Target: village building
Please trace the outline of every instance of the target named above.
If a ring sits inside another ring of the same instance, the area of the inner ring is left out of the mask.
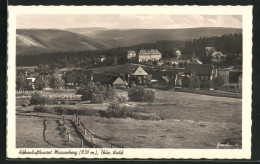
[[[102,63],[106,61],[107,59],[108,58],[104,55],[103,54],[100,58],[100,62]]]
[[[219,69],[218,71],[218,75],[222,77],[224,81],[224,85],[227,86],[236,88],[241,89],[242,89],[242,70],[240,69],[227,68],[225,69]]]
[[[178,49],[175,51],[176,59],[179,59],[181,56],[181,51]]]
[[[226,56],[224,55],[220,52],[215,51],[215,53],[214,51],[211,55],[211,61],[214,63],[220,63],[224,61]]]
[[[127,57],[128,61],[130,59],[136,58],[136,52],[133,50],[129,50],[131,51],[127,51]]]
[[[208,47],[204,48],[206,49],[206,56],[211,56],[215,51],[215,47]]]
[[[86,70],[75,70],[72,72],[68,73],[65,75],[64,76],[65,84],[65,88],[70,89],[75,88],[92,81],[93,79],[93,75],[92,71]]]
[[[140,64],[140,62],[153,61],[157,61],[161,59],[162,57],[161,51],[160,53],[157,49],[146,50],[142,49],[141,51],[140,49],[138,60]]]
[[[187,66],[186,66],[184,74],[189,76],[198,78],[202,81],[207,80],[212,80],[215,75],[215,73],[214,66],[209,64],[193,64],[189,63],[191,64],[187,64]]]

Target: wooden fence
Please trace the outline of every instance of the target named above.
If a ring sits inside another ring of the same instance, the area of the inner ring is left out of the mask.
[[[78,128],[78,129],[83,137],[81,139],[81,147],[84,147],[84,143],[88,143],[94,147],[98,147],[100,148],[104,147],[117,148],[123,148],[122,146],[112,143],[108,141],[107,141],[101,137],[94,134],[89,130],[85,127],[85,126],[81,121],[78,115],[74,114],[75,121],[74,119],[75,126],[76,124]]]

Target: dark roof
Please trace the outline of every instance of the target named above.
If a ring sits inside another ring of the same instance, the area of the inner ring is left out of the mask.
[[[91,79],[91,72],[89,71],[75,71],[73,72],[72,72],[68,74],[65,76],[66,82],[89,82]]]
[[[137,64],[132,64],[129,63],[125,64],[113,66],[102,67],[90,69],[95,73],[99,73],[110,72],[114,72],[122,74],[126,73],[131,74],[141,65]]]
[[[186,65],[185,74],[193,74],[195,73],[199,75],[211,75],[212,73],[212,71],[214,67],[212,65],[208,64],[195,64],[191,63]]]
[[[103,73],[95,73],[97,74],[93,74],[93,82],[95,83],[99,83],[97,82],[102,83],[109,83],[111,79],[111,76],[107,75]]]
[[[167,76],[171,77],[172,75],[177,74],[177,71],[168,71],[154,70],[155,71],[149,70],[151,71],[147,71],[149,72],[147,73],[152,75],[152,79],[154,79],[158,80],[163,76]]]

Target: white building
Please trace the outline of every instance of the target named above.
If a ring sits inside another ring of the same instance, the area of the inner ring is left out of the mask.
[[[161,59],[162,58],[162,54],[156,49],[152,49],[150,50],[140,50],[139,55],[138,61],[140,62],[147,61],[157,61]]]
[[[131,51],[127,51],[127,59],[132,59],[136,57],[136,52],[133,50],[129,50]]]

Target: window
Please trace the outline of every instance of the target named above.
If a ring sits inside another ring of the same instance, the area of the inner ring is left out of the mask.
[[[201,80],[204,80],[204,76],[201,76]]]
[[[208,76],[205,76],[205,80],[208,80]]]
[[[67,85],[73,86],[74,84],[75,83],[69,82],[68,81]]]

